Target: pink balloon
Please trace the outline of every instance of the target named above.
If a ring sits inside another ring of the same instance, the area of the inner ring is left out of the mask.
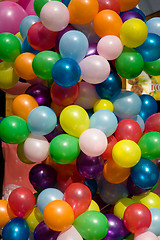
[[[13,34],[15,34],[19,32],[20,24],[23,19],[24,18],[28,16],[27,12],[18,4],[14,2],[6,1],[2,2],[0,2],[0,33],[5,32],[9,32]]]
[[[99,54],[100,55],[107,59],[108,60],[113,60],[117,58],[122,52],[123,48],[123,45],[121,41],[117,36],[112,35],[108,35],[103,37],[102,37],[98,43],[97,46],[97,50]]]
[[[26,93],[25,92],[28,88],[29,87],[32,85],[28,83],[25,83],[18,81],[15,86],[9,89],[2,89],[3,91],[9,94],[14,95],[18,95]]]
[[[71,226],[68,230],[64,231],[61,232],[58,237],[57,240],[83,240],[83,239],[79,233],[75,228],[74,226]]]
[[[109,63],[104,57],[97,55],[92,55],[85,58],[79,63],[81,70],[81,76],[83,80],[89,83],[96,84],[100,83],[106,80],[110,73],[110,67]]]
[[[87,155],[93,157],[99,156],[100,155],[106,150],[107,146],[107,140],[106,136],[101,130],[93,128],[90,128],[85,131],[80,135],[79,142],[80,149]]]
[[[134,240],[158,240],[158,237],[153,233],[148,231],[146,232],[145,232],[139,235],[134,237]]]
[[[34,10],[34,0],[19,0],[18,4],[22,6],[28,14],[29,15],[36,15],[36,14]]]

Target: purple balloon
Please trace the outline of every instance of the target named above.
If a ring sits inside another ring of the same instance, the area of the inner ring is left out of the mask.
[[[123,222],[124,221],[120,219],[120,218],[113,214],[105,214],[106,217],[108,221],[109,225],[109,229],[107,234],[104,239],[105,240],[120,240],[122,239],[129,234],[129,232],[125,226]]]
[[[143,189],[139,187],[132,181],[131,177],[129,177],[127,181],[127,190],[128,188],[129,195],[133,196],[134,195],[138,195],[149,191],[151,189]]]
[[[57,122],[56,126],[53,131],[46,135],[45,134],[45,138],[49,141],[47,142],[51,142],[52,140],[52,139],[61,134],[65,134],[65,133],[62,128],[59,122]]]
[[[57,172],[50,166],[46,164],[38,164],[33,167],[32,168],[29,173],[29,179],[34,188],[38,191],[41,190],[48,188],[53,188],[57,181]]]
[[[129,11],[125,12],[124,14],[122,14],[121,18],[123,23],[128,20],[132,18],[137,18],[143,21],[144,21],[144,20],[143,16],[139,13],[135,11]]]
[[[50,106],[50,105],[52,101],[50,96],[50,92],[49,88],[45,86],[42,84],[34,84],[32,85],[27,89],[25,93],[34,97],[40,106]]]
[[[104,165],[104,161],[102,157],[103,156],[94,157],[88,156],[82,152],[81,152],[78,157],[77,160],[77,168],[80,174],[84,177],[90,179],[98,177],[103,170]]]
[[[89,43],[89,47],[85,57],[87,57],[91,55],[98,55],[97,48],[97,44],[95,43]]]
[[[39,223],[35,229],[34,234],[34,239],[37,240],[56,240],[60,232],[54,231],[49,228],[44,222],[43,220],[41,223]]]

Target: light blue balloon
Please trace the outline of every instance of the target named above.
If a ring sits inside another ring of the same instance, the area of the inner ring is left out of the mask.
[[[41,20],[38,16],[34,15],[30,15],[26,17],[21,21],[20,28],[20,32],[23,39],[26,37],[29,29],[34,23],[41,21]]]
[[[87,37],[81,32],[76,30],[72,30],[67,32],[61,37],[59,45],[59,50],[62,57],[63,58],[71,58],[78,62],[80,62],[85,56],[87,52],[89,45]]]
[[[135,116],[137,117],[131,118],[134,120],[140,125],[142,132],[143,133],[144,132],[145,124],[143,120],[140,115]]]
[[[96,112],[90,117],[90,128],[95,128],[100,130],[105,133],[107,137],[111,136],[115,131],[117,127],[118,122],[116,117],[114,113],[108,110],[100,110]]]
[[[51,108],[44,106],[41,106],[34,108],[30,113],[27,120],[27,124],[29,129],[33,134],[40,135],[45,135],[53,131],[56,126],[57,122],[57,117],[53,110]]]
[[[148,31],[149,33],[153,33],[159,35],[160,37],[160,17],[155,17],[150,19],[146,22],[147,28],[148,26]]]
[[[54,188],[48,188],[44,190],[39,194],[39,195],[37,199],[37,205],[41,213],[43,214],[44,208],[45,210],[46,205],[53,201],[58,200],[63,200],[63,198],[64,194],[59,190]]]
[[[151,225],[150,226],[148,230],[146,231],[149,231],[153,233],[158,236],[160,235],[160,209],[156,208],[151,208],[150,210],[152,217]]]

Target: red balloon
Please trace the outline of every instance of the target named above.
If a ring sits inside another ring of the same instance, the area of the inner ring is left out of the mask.
[[[35,198],[33,193],[28,189],[24,187],[19,187],[21,188],[16,188],[16,189],[12,191],[9,197],[8,202],[9,206],[14,214],[18,217],[23,218],[27,218],[29,216],[33,209],[35,204]]]
[[[112,150],[114,146],[117,142],[117,139],[112,135],[108,137],[107,136],[108,143],[107,147],[105,151],[102,155],[103,159],[106,160],[112,160]]]
[[[118,141],[125,139],[134,141],[134,142],[138,143],[138,142],[142,135],[141,127],[140,126],[135,120],[131,119],[125,119],[121,120],[118,124],[118,126],[115,132],[115,136]]]
[[[155,131],[160,132],[160,113],[156,113],[152,115],[146,120],[145,125],[145,131]]]
[[[81,183],[73,183],[68,187],[64,193],[64,199],[72,208],[74,212],[75,218],[77,217],[87,210],[90,205],[92,198],[91,192],[89,188],[85,185]]]
[[[74,103],[78,97],[79,91],[79,83],[75,84],[74,86],[68,87],[62,87],[58,85],[54,82],[51,87],[51,91],[50,89],[52,101],[56,104],[60,106],[65,106],[63,107],[70,105]]]
[[[118,13],[119,15],[120,11],[120,4],[118,0],[98,0],[99,6],[99,11],[101,11],[107,9],[112,10]]]
[[[124,218],[123,216],[124,223],[128,230],[133,233],[140,234],[146,231],[149,227],[151,223],[151,213],[149,209],[144,205],[140,203],[134,203],[130,205],[126,208],[126,209],[124,213]]]
[[[48,50],[54,47],[55,45],[55,43],[58,32],[54,32],[47,29],[43,26],[42,22],[36,22],[29,28],[27,36],[28,41],[32,48],[33,48],[40,51]]]

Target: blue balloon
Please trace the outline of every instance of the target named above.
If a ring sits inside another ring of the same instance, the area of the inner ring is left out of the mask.
[[[27,34],[30,27],[35,23],[41,21],[41,20],[38,16],[34,15],[30,15],[26,17],[21,21],[20,28],[20,33],[23,39],[28,36],[27,35]]]
[[[157,113],[158,109],[158,105],[155,99],[151,96],[147,94],[142,94],[144,95],[140,95],[140,97],[142,104],[141,109],[139,113],[139,114],[142,118],[144,121],[145,122],[149,116],[150,116],[155,113]]]
[[[139,13],[139,15],[140,13],[143,18],[143,21],[146,22],[146,17],[144,13],[138,8],[136,8],[136,7],[131,10],[134,11],[135,11]]]
[[[67,8],[71,0],[62,0],[63,3]]]
[[[53,201],[56,200],[63,200],[63,198],[64,194],[59,190],[54,188],[48,188],[44,190],[38,195],[37,201],[37,205],[42,214],[43,214],[43,212],[45,208],[47,205],[48,204]]]
[[[142,103],[141,100],[137,94],[133,92],[129,91],[122,91],[118,96],[112,99],[112,101],[114,108],[114,112],[117,117],[123,119],[129,118],[133,118],[137,116],[139,113],[140,112]]]
[[[28,240],[29,236],[29,228],[27,223],[24,219],[20,218],[15,218],[13,219],[12,219],[8,222],[7,223],[4,227],[2,233],[3,240]]]
[[[151,224],[149,228],[146,230],[151,232],[158,236],[160,235],[160,209],[156,208],[150,208],[150,210],[152,217]]]
[[[57,117],[53,110],[51,108],[44,106],[40,106],[35,108],[30,112],[30,113],[27,120],[27,124],[29,129],[33,134],[40,135],[44,135],[48,134],[53,131],[56,126],[57,122]]]
[[[134,183],[139,187],[143,189],[147,189],[151,188],[157,183],[159,176],[159,172],[157,166],[150,160],[143,158],[141,158],[139,162],[133,167],[131,169],[131,178]]]
[[[62,57],[63,58],[71,58],[78,62],[80,62],[86,55],[89,45],[89,43],[87,37],[81,32],[77,30],[73,30],[69,31],[64,34],[63,35],[60,40],[59,46],[59,50]]]
[[[140,126],[143,134],[145,126],[145,125],[143,120],[141,116],[137,115],[137,116],[131,119],[135,120]]]
[[[150,19],[146,22],[147,28],[148,26],[148,31],[149,33],[153,33],[159,35],[160,37],[160,17],[155,17]]]
[[[100,130],[105,133],[106,136],[108,137],[112,135],[115,131],[117,127],[118,122],[116,117],[114,113],[108,110],[100,110],[96,112],[90,117],[90,128],[95,128]]]
[[[96,90],[98,94],[100,97],[100,98],[104,99],[108,99],[109,100],[113,97],[117,96],[121,91],[122,87],[122,83],[121,79],[117,73],[113,72],[111,72],[107,79],[103,82],[99,84],[94,85],[96,86]]]
[[[97,191],[97,183],[95,179],[85,179],[84,183],[90,190],[93,197],[96,193]]]
[[[29,52],[35,54],[35,55],[39,53],[40,51],[37,50],[31,47],[28,41],[27,37],[26,37],[23,42],[21,48],[21,53]]]
[[[52,77],[55,82],[60,86],[65,87],[70,87],[74,85],[79,81],[81,74],[81,70],[79,65],[74,59],[68,58],[63,58],[59,60],[54,64],[54,65],[52,69]]]

